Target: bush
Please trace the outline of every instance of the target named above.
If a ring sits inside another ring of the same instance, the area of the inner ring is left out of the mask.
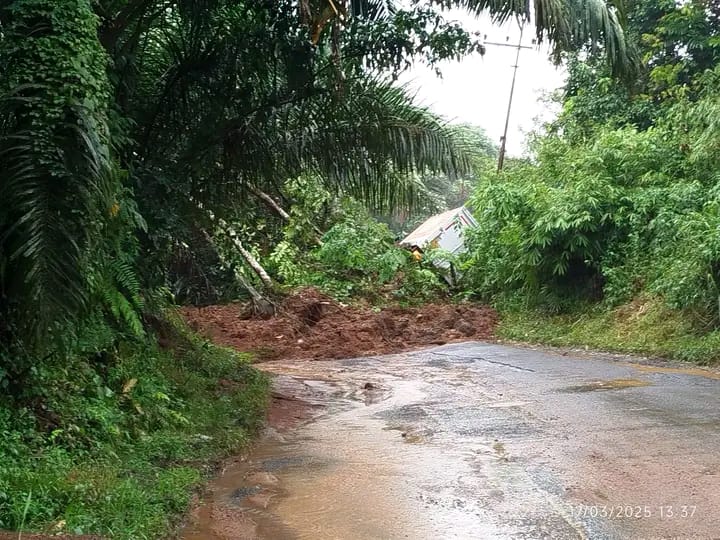
[[[405,302],[420,302],[435,298],[442,294],[443,286],[437,270],[432,264],[416,262],[407,250],[396,245],[395,240],[387,225],[377,222],[364,211],[353,205],[347,207],[344,217],[330,228],[316,247],[305,255],[289,242],[281,242],[271,256],[272,266],[287,287],[313,286],[341,301],[362,298],[372,301],[387,298],[389,292],[395,299]]]
[[[113,352],[98,357],[75,354],[57,365],[40,365],[30,382],[37,390],[29,402],[7,396],[0,404],[0,529],[51,530],[97,534],[129,539],[156,538],[167,535],[177,515],[187,510],[193,490],[198,487],[211,462],[244,446],[262,422],[268,386],[266,377],[250,366],[248,357],[210,344],[187,332],[178,321],[164,329],[175,348],[163,351],[150,336],[141,342],[121,342]]]
[[[471,201],[479,226],[468,235],[469,248],[462,265],[470,294],[502,304],[522,305],[556,313],[569,312],[590,301],[602,300],[607,307],[621,304],[644,292],[660,297],[670,308],[681,310],[703,328],[720,326],[720,176],[708,149],[720,140],[720,132],[705,119],[711,98],[693,103],[680,100],[656,126],[641,132],[632,127],[599,129],[593,141],[575,141],[553,134],[537,140],[537,162],[512,163],[502,174],[489,177],[477,187]],[[700,141],[693,150],[687,141]]]

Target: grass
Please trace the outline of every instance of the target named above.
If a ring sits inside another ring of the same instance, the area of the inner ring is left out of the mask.
[[[525,311],[510,309],[500,309],[501,317],[498,335],[505,339],[567,347],[581,346],[598,350],[654,356],[688,361],[704,365],[720,362],[720,331],[703,332],[697,329],[688,315],[683,312],[669,309],[660,301],[653,298],[641,297],[628,304],[609,310],[600,306],[588,307],[581,311],[570,314],[550,315],[537,311]]]
[[[219,459],[246,446],[262,422],[268,394],[268,379],[250,365],[249,357],[210,344],[186,332],[174,350],[162,350],[153,342],[123,346],[100,364],[74,357],[62,371],[51,367],[39,375],[44,395],[40,406],[0,400],[0,529],[100,535],[120,539],[155,539],[170,536],[195,493]]]

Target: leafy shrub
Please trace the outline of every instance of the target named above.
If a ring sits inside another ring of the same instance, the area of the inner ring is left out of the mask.
[[[585,302],[602,299],[607,305],[618,305],[645,291],[663,298],[670,307],[692,313],[696,322],[706,326],[720,324],[720,175],[712,169],[717,160],[707,149],[720,141],[720,127],[708,122],[706,116],[716,99],[708,97],[694,103],[680,100],[657,125],[642,132],[632,127],[598,129],[593,141],[577,141],[553,134],[537,141],[537,163],[516,163],[478,185],[471,200],[479,226],[468,235],[469,251],[461,264],[471,294],[503,303],[517,302],[555,312],[567,311]],[[693,150],[688,141],[702,141]],[[717,84],[716,77],[708,77],[708,84]]]
[[[262,421],[268,387],[266,377],[250,366],[248,357],[208,343],[190,333],[172,316],[173,324],[166,323],[164,338],[174,344],[174,350],[161,350],[152,338],[117,342],[101,354],[75,353],[59,362],[38,364],[28,380],[33,389],[28,396],[4,394],[0,402],[0,529],[17,529],[24,524],[25,530],[54,528],[73,533],[94,533],[123,539],[159,538],[168,534],[173,516],[186,510],[193,491],[202,479],[203,464],[244,446]]]
[[[277,246],[270,259],[274,269],[287,286],[292,287],[312,285],[340,300],[363,297],[372,300],[381,297],[383,293],[392,291],[395,298],[402,301],[418,302],[436,297],[441,294],[442,286],[437,270],[430,264],[421,264],[413,260],[408,251],[396,245],[394,237],[386,225],[375,220],[355,204],[346,204],[344,217],[331,227],[316,247],[306,254],[290,242],[284,241]]]

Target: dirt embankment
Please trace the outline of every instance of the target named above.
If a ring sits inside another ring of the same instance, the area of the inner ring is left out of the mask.
[[[192,328],[219,343],[243,351],[253,352],[259,360],[286,359],[317,359],[348,358],[390,353],[426,346],[471,339],[480,340],[492,338],[497,322],[497,312],[486,306],[466,304],[429,304],[415,308],[403,308],[395,307],[376,310],[367,307],[343,306],[313,289],[305,289],[287,298],[280,307],[276,316],[266,320],[244,318],[242,305],[235,304],[197,308],[193,307],[184,308],[183,313]]]

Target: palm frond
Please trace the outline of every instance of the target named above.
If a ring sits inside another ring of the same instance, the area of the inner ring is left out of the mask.
[[[393,15],[397,10],[396,0],[349,0],[350,6],[349,11],[351,15],[374,21],[386,19]]]
[[[467,168],[467,161],[454,131],[432,112],[415,104],[407,89],[379,79],[368,78],[357,81],[337,110],[324,109],[319,112],[319,122],[325,128],[307,133],[302,141],[304,148],[315,149],[316,154],[310,157],[316,170],[328,181],[371,205],[376,210],[413,207],[422,191],[415,174],[427,171],[440,171],[454,176]]]
[[[98,140],[91,121],[81,104],[70,107],[76,112],[75,121],[56,125],[52,135],[45,142],[55,147],[62,161],[49,164],[46,152],[38,149],[38,131],[31,129],[16,129],[10,120],[18,107],[26,107],[33,99],[11,95],[1,101],[0,114],[4,119],[0,136],[0,162],[3,166],[0,196],[5,208],[0,221],[0,240],[7,270],[4,286],[10,297],[25,305],[27,330],[32,333],[51,320],[77,314],[87,297],[85,286],[86,281],[81,263],[88,232],[81,221],[93,211],[96,202],[108,193],[107,183],[109,166],[106,150]],[[62,162],[64,171],[51,166]]]
[[[473,13],[489,12],[495,21],[502,23],[514,18],[534,25],[538,42],[548,41],[553,45],[554,55],[558,60],[562,52],[579,49],[588,45],[593,51],[603,49],[615,74],[628,77],[636,72],[638,61],[631,46],[627,42],[621,22],[625,12],[623,0],[608,2],[604,0],[526,0],[450,0],[444,4],[463,8]]]
[[[297,103],[287,103],[261,115],[246,117],[234,134],[226,140],[226,150],[233,155],[232,163],[239,179],[247,178],[254,182],[272,183],[274,178],[291,178],[308,171],[318,174],[330,188],[354,195],[376,210],[413,207],[420,191],[414,173],[438,171],[453,175],[467,170],[468,160],[458,133],[427,109],[416,105],[407,89],[378,78],[362,77],[349,83],[340,100],[336,95],[321,93],[306,99],[299,107]]]

